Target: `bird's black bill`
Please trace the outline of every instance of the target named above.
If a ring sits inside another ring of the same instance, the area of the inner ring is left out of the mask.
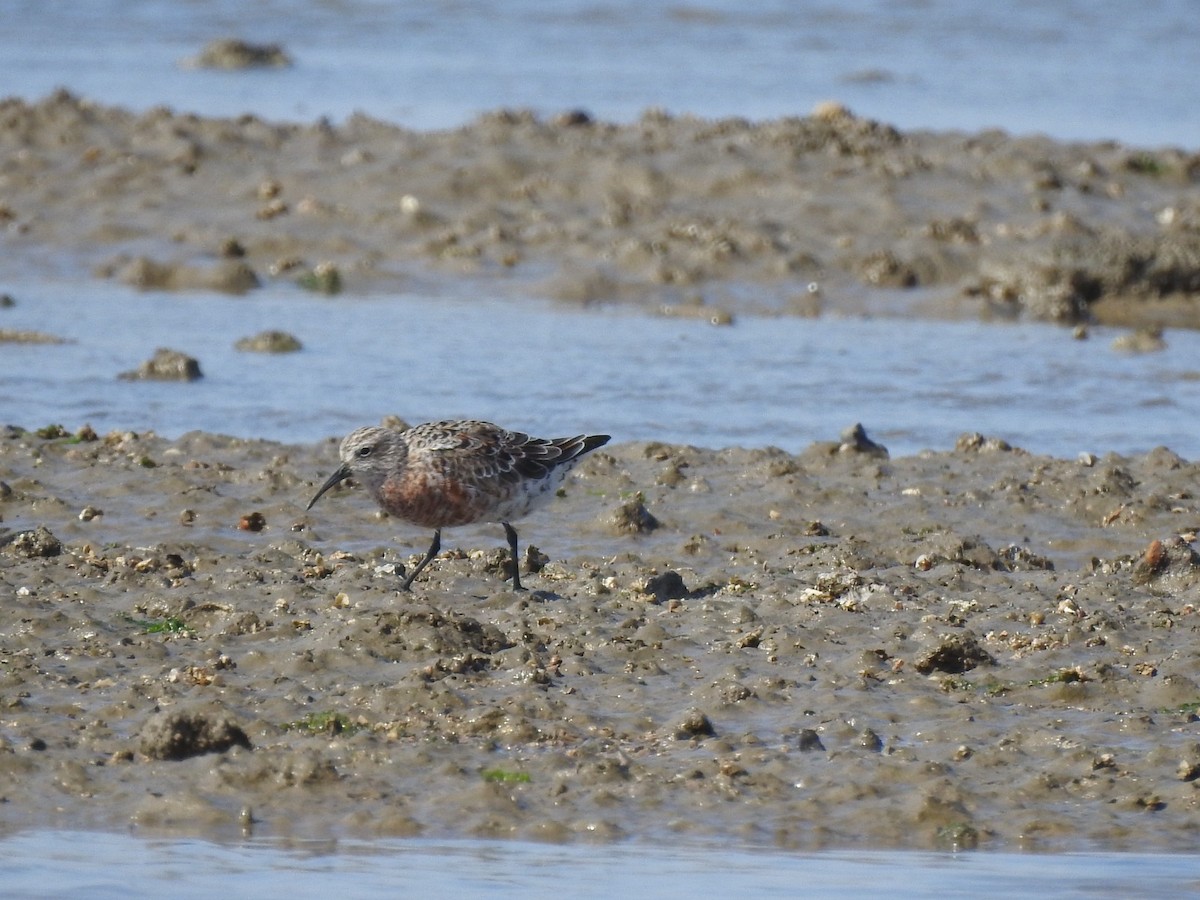
[[[348,478],[352,474],[348,465],[343,465],[333,473],[321,487],[307,505],[306,509],[311,509],[322,495],[335,485]]]

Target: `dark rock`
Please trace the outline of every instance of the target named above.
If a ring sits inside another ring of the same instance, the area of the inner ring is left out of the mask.
[[[45,526],[39,526],[34,529],[16,533],[6,543],[6,549],[12,554],[29,558],[45,558],[59,555],[62,551],[62,544]]]
[[[944,635],[937,646],[923,653],[916,661],[915,668],[922,674],[928,674],[934,671],[939,671],[951,674],[960,674],[975,668],[981,664],[995,665],[996,661],[985,649],[980,646],[976,637],[969,632]]]
[[[817,751],[824,751],[825,748],[817,732],[813,729],[806,728],[801,731],[798,738],[798,749],[804,752]]]
[[[866,727],[859,735],[856,742],[859,746],[872,752],[881,752],[883,748],[883,742],[879,735],[872,729]]]
[[[1132,579],[1135,584],[1144,585],[1166,576],[1194,575],[1200,567],[1200,555],[1181,537],[1176,536],[1168,539],[1152,541],[1133,568]]]
[[[225,38],[212,41],[204,47],[198,56],[188,61],[189,65],[200,68],[210,68],[230,70],[275,67],[288,67],[292,65],[292,60],[279,44],[255,44],[232,38]]]
[[[956,441],[955,448],[956,452],[1007,452],[1012,450],[1012,446],[1002,439],[996,438],[987,438],[977,433],[963,433]]]
[[[275,330],[268,330],[250,337],[240,339],[233,345],[236,350],[246,352],[273,353],[287,353],[302,350],[302,344],[296,337],[287,332]]]
[[[679,573],[672,569],[651,578],[646,583],[642,593],[652,594],[656,601],[660,603],[667,600],[680,599],[687,597],[690,593]]]
[[[684,716],[674,729],[675,739],[684,740],[696,737],[710,737],[715,735],[715,729],[707,715],[696,709],[691,709]]]
[[[860,453],[868,456],[885,459],[889,457],[889,452],[884,446],[874,442],[870,439],[861,423],[857,423],[845,430],[841,435],[841,442],[838,448],[838,453]]]
[[[142,363],[137,370],[121,373],[118,377],[124,380],[167,380],[192,381],[203,377],[197,360],[181,352],[159,347],[151,359]]]
[[[611,516],[611,527],[618,534],[638,534],[651,532],[659,527],[660,523],[646,508],[641,493],[619,507]]]

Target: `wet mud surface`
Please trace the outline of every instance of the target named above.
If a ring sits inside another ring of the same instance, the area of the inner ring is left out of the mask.
[[[447,531],[443,551],[405,596],[396,591],[400,568],[418,560],[430,535],[381,516],[357,486],[332,490],[311,513],[303,507],[336,462],[336,442],[294,446],[194,433],[171,442],[151,435],[35,433],[7,428],[0,445],[0,827],[95,827],[214,837],[417,835],[582,840],[720,839],[794,848],[843,847],[1193,850],[1200,776],[1198,648],[1200,561],[1190,543],[1200,522],[1199,467],[1162,448],[1136,457],[1039,458],[978,435],[921,456],[887,459],[867,442],[814,444],[803,453],[623,443],[585,458],[554,501],[517,526],[530,555],[521,595],[502,582],[506,548],[498,525]]]
[[[37,103],[0,100],[0,218],[9,252],[68,251],[99,274],[142,287],[250,292],[271,279],[297,280],[324,292],[430,285],[446,275],[487,276],[489,292],[540,295],[573,304],[624,303],[710,315],[720,322],[737,313],[818,314],[822,312],[1024,316],[1057,321],[1196,327],[1200,282],[1200,154],[1193,149],[1143,149],[1114,143],[1070,144],[1000,133],[903,132],[829,104],[807,116],[759,123],[677,117],[650,111],[633,124],[613,126],[576,111],[542,119],[520,110],[490,113],[459,129],[422,134],[358,115],[343,123],[279,124],[247,116],[234,120],[207,119],[159,108],[139,115],[61,93]]]
[[[359,489],[334,490],[310,513],[303,507],[336,462],[336,442],[296,446],[194,433],[181,438],[5,429],[0,446],[0,829],[36,825],[202,835],[515,837],[550,840],[731,839],[769,846],[1192,850],[1200,778],[1196,465],[1163,448],[1137,457],[1040,458],[978,435],[921,456],[890,459],[866,438],[817,444],[802,453],[619,443],[588,456],[553,503],[519,525],[529,594],[504,586],[506,547],[499,526],[453,530],[410,595],[395,590],[431,535],[380,516]],[[453,131],[420,134],[358,116],[341,125],[205,119],[161,109],[138,115],[60,93],[39,103],[0,100],[0,242],[9,258],[64,258],[138,287],[247,294],[276,278],[332,294],[480,279],[495,296],[536,294],[574,305],[622,303],[727,321],[740,314],[888,313],[1016,316],[1159,327],[1196,327],[1200,269],[1200,155],[984,133],[904,133],[831,106],[806,117],[759,124],[647,114],[630,126],[501,110]],[[187,360],[177,360],[134,377],[188,377]],[[0,335],[21,342],[54,339],[48,330]]]

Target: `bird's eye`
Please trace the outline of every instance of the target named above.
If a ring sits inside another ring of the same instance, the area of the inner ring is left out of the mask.
[[[372,446],[369,445],[358,448],[355,455],[359,458],[365,458],[370,456],[373,450]]]

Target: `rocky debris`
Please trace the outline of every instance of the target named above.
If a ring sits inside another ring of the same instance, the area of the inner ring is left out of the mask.
[[[16,533],[3,542],[4,548],[11,554],[27,558],[45,558],[57,556],[63,551],[62,543],[45,527],[40,525],[33,529]]]
[[[956,440],[955,451],[960,452],[976,452],[980,453],[997,452],[1011,452],[1014,448],[1001,438],[987,437],[977,432],[963,434]]]
[[[1163,540],[1157,539],[1151,542],[1133,568],[1132,579],[1135,584],[1144,585],[1168,577],[1178,578],[1186,576],[1194,577],[1200,569],[1200,556],[1192,546],[1179,535]]]
[[[180,263],[163,263],[143,257],[137,257],[131,260],[118,259],[98,268],[98,274],[116,279],[130,286],[143,290],[183,291],[188,290],[207,290],[237,295],[244,294],[261,286],[260,278],[247,263],[234,259],[223,260],[211,266],[202,267]]]
[[[712,723],[706,714],[697,709],[689,709],[673,729],[673,733],[676,739],[683,740],[694,738],[715,736],[716,732]]]
[[[260,511],[256,511],[243,515],[239,518],[238,525],[239,530],[254,532],[261,532],[267,525],[267,521],[264,515]]]
[[[861,423],[856,423],[843,431],[838,449],[838,453],[856,453],[880,459],[887,459],[889,455],[887,448],[875,442],[870,439]]]
[[[304,272],[297,276],[296,283],[304,289],[330,296],[340,293],[343,287],[343,282],[340,269],[336,264],[327,261],[316,264],[311,270]]]
[[[257,44],[234,38],[215,39],[206,45],[197,56],[184,62],[187,67],[233,70],[254,68],[287,67],[292,66],[292,60],[279,44]]]
[[[49,333],[33,330],[17,330],[0,328],[0,343],[42,344],[53,345],[71,343],[69,340]]]
[[[798,736],[797,743],[798,749],[803,752],[822,751],[826,749],[817,731],[811,728],[801,729],[801,731]]]
[[[1200,291],[1200,234],[1184,230],[1152,235],[1141,235],[1110,231],[1098,236],[1090,233],[1081,235],[1067,234],[1039,259],[1018,258],[1011,263],[991,264],[978,289],[996,302],[1018,306],[1031,317],[1053,321],[1072,322],[1087,320],[1095,303],[1105,298],[1136,296],[1149,301],[1171,296],[1193,296]]]
[[[856,737],[854,743],[859,747],[874,753],[879,753],[883,751],[884,747],[884,743],[882,739],[874,729],[868,728],[864,728]]]
[[[266,330],[253,336],[240,339],[233,345],[236,350],[244,352],[271,353],[275,354],[296,352],[302,349],[302,344],[295,336],[287,332],[278,330]]]
[[[997,553],[998,559],[1002,561],[1008,571],[1024,571],[1037,570],[1052,571],[1055,567],[1053,561],[1042,555],[1038,554],[1023,546],[1014,544],[1010,544],[1000,549]]]
[[[642,593],[653,595],[655,603],[660,603],[670,600],[686,598],[690,593],[679,573],[673,570],[668,570],[647,580],[642,589]]]
[[[864,282],[873,286],[884,287],[908,288],[917,286],[920,282],[918,274],[913,266],[900,260],[890,251],[877,251],[859,260],[855,268],[859,276]]]
[[[645,534],[653,531],[660,526],[660,522],[646,507],[643,496],[639,493],[624,503],[608,517],[612,532],[619,534]]]
[[[142,754],[156,760],[182,760],[209,753],[222,753],[236,746],[249,750],[252,746],[247,734],[226,714],[209,710],[173,710],[156,713],[144,724],[140,732],[139,749]]]
[[[137,369],[122,373],[117,377],[126,380],[194,381],[203,377],[198,360],[181,352],[165,348],[158,348],[152,358],[142,363]]]
[[[953,674],[961,674],[984,664],[995,665],[996,661],[992,655],[981,646],[975,635],[969,632],[945,634],[934,647],[922,653],[915,662],[915,669],[922,674],[928,674],[937,671]]]
[[[1159,326],[1146,326],[1115,338],[1110,345],[1114,351],[1129,353],[1145,353],[1160,352],[1166,348],[1167,344],[1163,336],[1163,328]]]
[[[527,544],[522,557],[522,571],[527,573],[534,574],[541,572],[550,561],[550,557],[544,553],[535,545]]]

